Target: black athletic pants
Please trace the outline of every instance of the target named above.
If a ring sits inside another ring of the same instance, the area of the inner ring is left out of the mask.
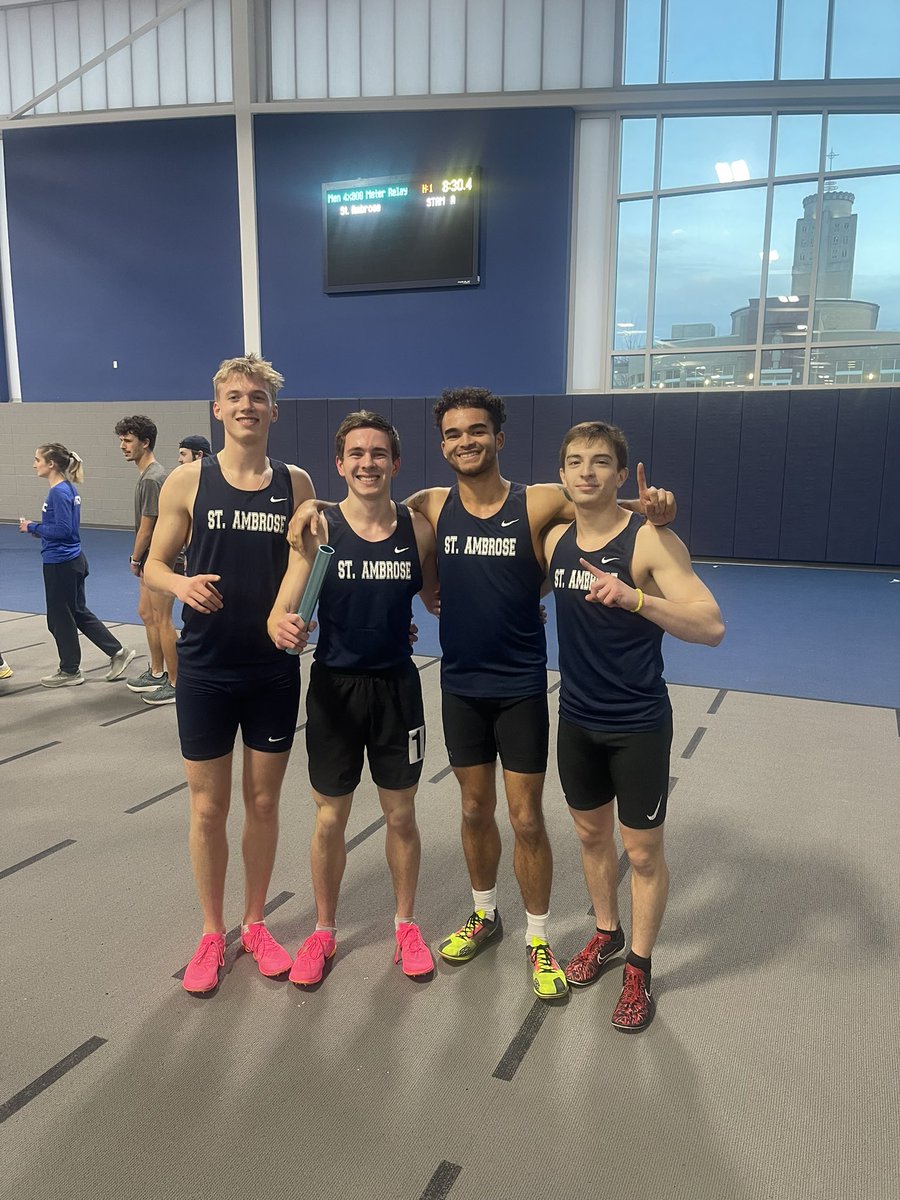
[[[80,631],[106,655],[111,656],[123,648],[121,643],[86,606],[84,581],[89,573],[87,561],[83,553],[78,557],[61,563],[43,564],[43,570],[47,607],[47,625],[57,645],[61,672],[75,674],[80,669],[81,653],[78,635]]]

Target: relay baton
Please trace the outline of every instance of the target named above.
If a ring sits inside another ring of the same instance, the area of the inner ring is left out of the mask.
[[[334,553],[334,547],[322,543],[318,548],[309,577],[302,596],[297,613],[303,622],[308,625],[316,606],[327,571]],[[300,652],[295,649],[288,649],[287,654],[296,655]]]

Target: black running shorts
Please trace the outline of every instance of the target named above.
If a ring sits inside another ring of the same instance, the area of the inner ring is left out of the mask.
[[[574,724],[560,716],[557,738],[557,756],[559,775],[567,803],[572,809],[593,810],[617,799],[619,822],[628,828],[649,829],[662,825],[666,816],[672,729],[672,718],[669,712],[663,725],[655,730],[632,732],[611,732],[590,730]]]
[[[307,695],[306,740],[310,783],[315,791],[324,796],[335,797],[351,794],[360,782],[365,754],[375,786],[395,792],[417,786],[421,774],[425,749],[424,712],[419,674],[411,661],[393,671],[355,674],[334,671],[313,661]]]
[[[277,753],[291,750],[296,726],[300,694],[299,666],[276,675],[236,682],[233,674],[225,681],[208,672],[197,677],[179,670],[176,690],[176,714],[183,758],[195,761],[209,760],[225,756],[232,751],[239,727],[245,747],[263,752]]]
[[[546,771],[549,745],[549,714],[546,692],[525,697],[496,699],[467,697],[442,692],[442,711],[444,736],[450,763],[454,767],[465,767],[493,763],[499,755],[503,769],[522,774],[542,774]]]

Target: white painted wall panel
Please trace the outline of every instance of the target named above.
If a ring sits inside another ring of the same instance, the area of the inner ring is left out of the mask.
[[[296,62],[295,31],[295,0],[271,0],[270,14],[271,66],[271,89],[272,99],[296,99],[297,91],[295,66]]]
[[[360,23],[359,0],[328,0],[328,95],[335,97],[356,97],[360,95]]]
[[[542,86],[545,90],[570,89],[579,88],[581,81],[581,56],[583,4],[582,0],[544,0],[543,57]]]
[[[466,0],[431,0],[430,65],[430,89],[432,94],[460,94],[466,91]]]
[[[187,101],[187,75],[185,28],[185,13],[181,11],[162,23],[158,28],[159,73],[160,83],[160,103],[164,105],[185,105]]]
[[[107,95],[108,107],[112,109],[129,108],[133,106],[130,46],[107,59]],[[108,48],[130,33],[130,24],[128,7],[115,0],[104,0],[105,39]]]
[[[504,40],[504,91],[538,91],[541,86],[542,26],[542,9],[541,0],[508,0],[506,6]]]
[[[466,54],[467,61],[466,90],[471,93],[486,93],[503,91],[504,0],[468,0],[467,9]]]
[[[302,98],[326,98],[328,93],[327,64],[327,9],[326,0],[302,0],[297,9],[296,42],[298,96]]]
[[[160,104],[158,46],[157,31],[154,29],[140,36],[132,45],[132,60],[134,103],[135,107],[156,107]],[[137,30],[157,16],[156,0],[130,0],[131,22],[132,30]]]
[[[430,5],[424,0],[396,0],[395,65],[396,95],[426,95],[429,90],[430,45],[429,29],[430,25]]]
[[[53,9],[51,5],[37,5],[27,9],[30,20],[32,63],[34,94],[39,94],[57,81],[55,35]],[[36,106],[33,112],[42,114],[58,112],[58,102],[55,94]]]
[[[585,0],[582,64],[582,86],[592,88],[613,86],[614,78],[615,33],[615,0]]]
[[[610,205],[605,201],[608,195],[611,122],[608,118],[581,118],[578,125],[576,143],[576,179],[573,221],[572,269],[573,285],[571,312],[569,386],[572,391],[598,391],[603,385],[606,338],[606,284],[609,268],[608,258]]]
[[[394,94],[394,0],[361,0],[361,90],[363,96],[390,96]]]
[[[194,0],[185,11],[185,39],[188,70],[187,90],[189,104],[201,104],[212,103],[215,99],[215,76],[213,22],[213,6],[211,0]]]
[[[57,79],[61,80],[74,71],[78,69],[81,63],[79,48],[79,21],[78,4],[71,2],[54,4],[54,18],[56,37],[56,63]],[[63,112],[82,111],[82,95],[80,81],[75,81],[59,91],[57,95],[59,111]]]
[[[103,0],[79,0],[79,37],[81,62],[88,62],[104,50],[106,44],[104,29],[104,7]],[[82,76],[81,83],[83,107],[85,111],[102,110],[107,107],[107,75],[105,66],[99,65]]]

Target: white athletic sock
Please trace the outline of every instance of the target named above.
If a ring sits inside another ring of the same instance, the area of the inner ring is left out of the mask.
[[[406,917],[395,916],[395,932],[401,924],[410,924],[414,923],[414,919],[412,916]]]
[[[497,888],[496,884],[493,888],[482,891],[472,888],[473,905],[475,910],[483,911],[489,920],[494,920],[496,916],[497,898]]]
[[[526,941],[530,944],[532,937],[547,941],[547,929],[549,916],[549,912],[542,915],[536,915],[531,913],[526,910],[527,925],[526,936]]]
[[[317,932],[321,931],[328,932],[335,938],[337,930],[336,926],[328,926],[317,923],[315,930]]]

